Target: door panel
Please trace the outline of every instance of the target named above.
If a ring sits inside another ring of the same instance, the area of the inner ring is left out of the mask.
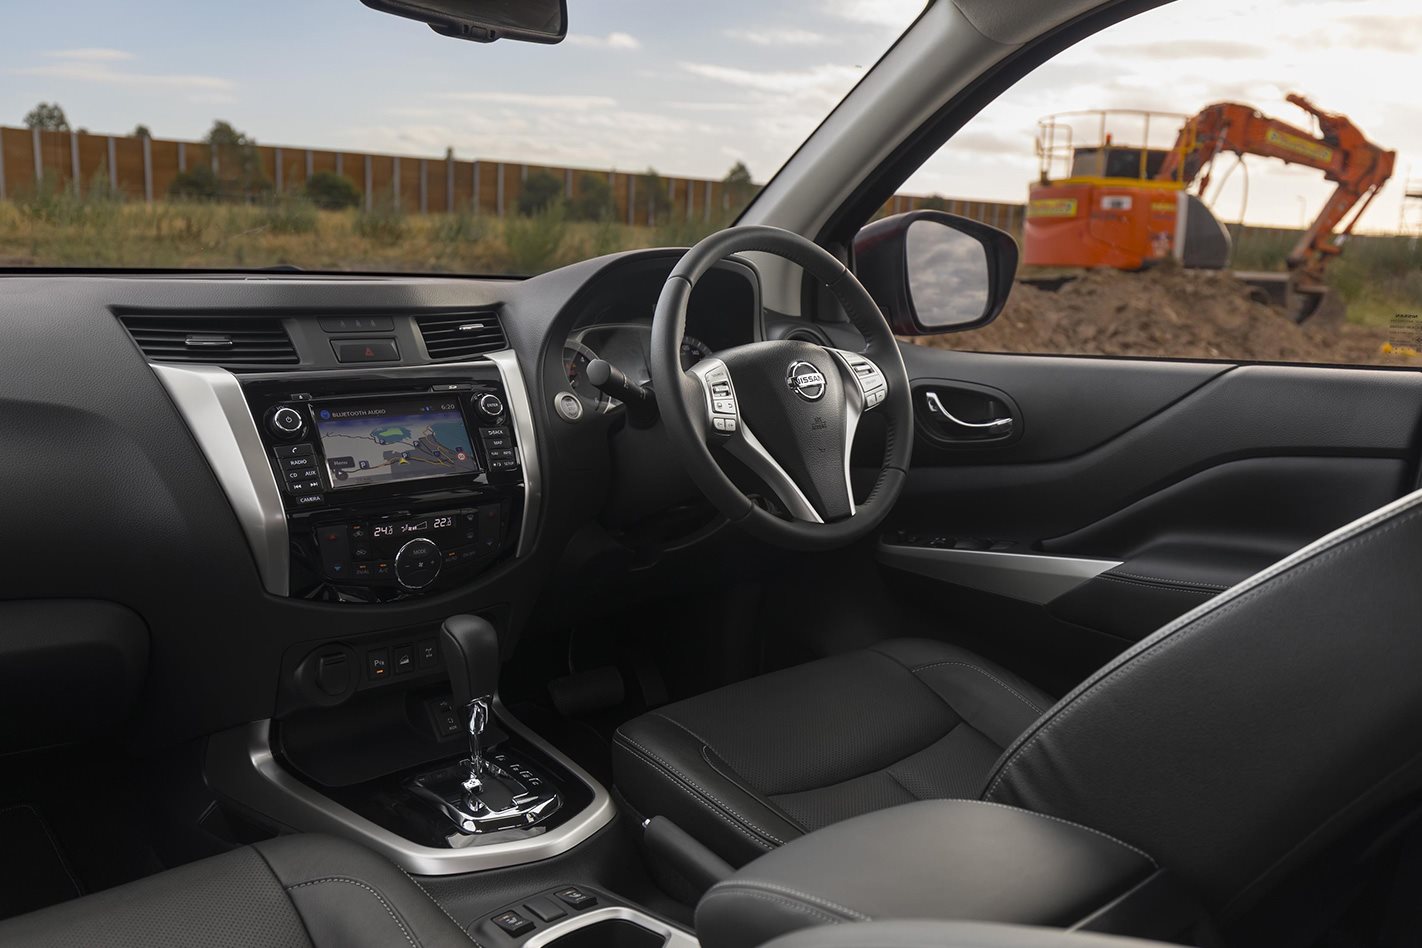
[[[993,647],[993,601],[1003,606],[1003,615],[1033,610],[1036,635],[1052,635],[1054,655],[1076,638],[1084,663],[1069,674],[1087,674],[1099,658],[1103,637],[1121,648],[1305,544],[1415,488],[1422,415],[1422,372],[963,353],[910,345],[903,350],[914,391],[949,380],[1002,392],[1015,407],[1021,435],[1007,443],[942,447],[920,431],[906,488],[875,551],[888,580],[928,615],[972,615],[974,644],[1030,675],[1034,663],[1017,634],[1010,654]],[[1040,669],[1039,684],[1061,687],[1064,669]],[[945,636],[959,637],[963,623],[945,624]]]

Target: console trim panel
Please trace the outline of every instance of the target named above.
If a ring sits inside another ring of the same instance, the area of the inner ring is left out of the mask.
[[[233,508],[247,538],[265,589],[275,596],[290,597],[289,533],[281,492],[270,467],[267,451],[242,389],[242,377],[217,366],[149,363],[187,424]],[[474,360],[417,365],[282,372],[280,377],[295,382],[338,378],[441,377],[493,365],[498,372],[509,401],[508,409],[516,435],[524,497],[515,557],[527,556],[533,548],[542,499],[541,472],[532,405],[515,351],[502,349]]]
[[[480,843],[461,849],[442,849],[416,844],[370,821],[330,799],[290,774],[276,759],[270,741],[270,718],[215,734],[209,741],[205,771],[210,786],[224,797],[296,831],[329,833],[357,841],[416,875],[441,876],[517,866],[557,856],[577,846],[610,823],[616,813],[610,795],[600,783],[512,716],[496,696],[493,702],[497,719],[508,729],[536,746],[593,790],[593,801],[567,822],[542,834],[505,842]]]
[[[1116,560],[1039,554],[936,548],[881,542],[876,551],[878,561],[887,566],[965,587],[1032,603],[1045,604],[1101,574],[1122,564]]]
[[[542,948],[575,931],[607,921],[625,921],[647,930],[664,939],[663,948],[699,948],[699,941],[692,934],[639,910],[625,906],[610,906],[592,910],[557,923],[540,931],[528,939],[522,948]]]

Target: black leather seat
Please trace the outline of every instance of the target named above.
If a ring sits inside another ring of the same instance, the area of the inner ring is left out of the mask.
[[[999,756],[1053,701],[1029,683],[972,653],[940,642],[905,639],[762,676],[659,709],[621,727],[613,746],[617,784],[631,806],[646,815],[668,817],[737,866],[801,834],[867,812],[917,800],[976,796]]]
[[[1126,651],[1041,715],[1044,698],[1013,677],[961,652],[917,642],[898,642],[784,671],[668,707],[623,726],[615,759],[620,790],[643,816],[667,815],[734,863],[813,827],[913,797],[975,797],[1091,827],[1150,855],[1223,921],[1242,912],[1293,870],[1354,834],[1363,843],[1422,806],[1422,502],[1420,490],[1336,531],[1212,599]],[[888,883],[893,883],[892,853],[882,853]]]
[[[322,836],[288,836],[257,844],[0,923],[0,943],[9,948],[194,948],[390,948],[470,948],[472,939],[421,887],[389,862],[352,843]]]

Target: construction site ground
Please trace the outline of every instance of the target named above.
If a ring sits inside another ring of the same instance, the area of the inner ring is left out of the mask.
[[[1422,367],[1417,342],[1393,326],[1358,325],[1341,320],[1314,320],[1295,325],[1281,310],[1253,299],[1249,287],[1226,272],[1161,267],[1142,272],[1086,270],[1054,291],[1020,283],[1015,286],[1004,310],[994,323],[976,331],[918,338],[919,343],[933,347],[975,351],[1253,361]]]

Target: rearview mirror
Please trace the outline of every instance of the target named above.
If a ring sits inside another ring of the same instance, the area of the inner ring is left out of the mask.
[[[485,43],[501,39],[509,39],[552,44],[560,43],[566,36],[567,20],[566,0],[360,0],[367,6],[373,9],[427,23],[433,30],[444,35]]]
[[[1013,237],[997,228],[944,212],[925,210],[891,216],[865,226],[856,236],[854,247],[856,274],[878,304],[897,335],[920,335],[961,331],[987,325],[1001,312],[1012,286],[1018,262],[1018,249]]]

